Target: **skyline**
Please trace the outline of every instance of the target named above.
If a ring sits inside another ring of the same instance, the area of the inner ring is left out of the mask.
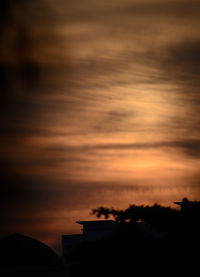
[[[163,205],[170,205],[186,196],[191,200],[199,200],[200,192],[200,131],[199,127],[200,51],[199,20],[200,4],[196,1],[177,0],[161,2],[157,0],[116,0],[99,2],[90,0],[72,2],[44,0],[36,0],[28,3],[13,1],[1,17],[0,29],[2,37],[1,52],[1,101],[0,105],[1,127],[0,133],[1,147],[1,207],[6,213],[1,216],[2,227],[1,236],[14,229],[35,237],[56,248],[61,234],[68,234],[77,230],[74,221],[91,219],[90,210],[101,205],[118,208],[124,208],[131,204],[152,204],[156,202]]]

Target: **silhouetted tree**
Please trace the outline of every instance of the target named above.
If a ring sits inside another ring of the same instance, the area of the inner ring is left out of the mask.
[[[130,205],[127,209],[123,210],[122,210],[111,208],[100,207],[92,210],[92,214],[94,214],[99,218],[102,216],[107,219],[111,216],[112,217],[119,223],[130,222],[134,223],[132,222],[142,221],[159,230],[167,230],[171,228],[177,221],[179,217],[180,213],[180,211],[173,209],[169,207],[164,207],[157,204],[152,205],[154,206],[134,205]]]

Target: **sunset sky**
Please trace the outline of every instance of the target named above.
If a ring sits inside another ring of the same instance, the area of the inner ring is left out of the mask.
[[[57,0],[8,1],[4,0],[1,8],[0,31],[1,38],[0,53],[0,193],[1,200],[0,231],[1,236],[14,232],[20,232],[41,240],[58,251],[62,235],[80,231],[79,225],[75,224],[75,220],[91,220],[96,217],[89,215],[91,210],[101,205],[111,207],[124,208],[131,204],[152,204],[156,202],[163,205],[173,205],[173,201],[179,201],[184,197],[194,200],[200,200],[200,35],[200,0],[100,0],[77,0],[73,1]]]

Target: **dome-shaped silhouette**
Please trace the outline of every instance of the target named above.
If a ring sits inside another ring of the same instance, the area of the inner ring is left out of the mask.
[[[41,242],[37,240],[30,237],[25,236],[21,234],[15,233],[4,238],[0,239],[0,266],[6,266],[13,267],[11,266],[30,267],[55,267],[59,266],[59,259],[55,252],[50,248]]]

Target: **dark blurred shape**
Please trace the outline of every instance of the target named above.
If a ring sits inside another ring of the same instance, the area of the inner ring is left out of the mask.
[[[0,263],[1,267],[6,267],[10,268],[15,267],[31,267],[35,268],[38,267],[42,267],[55,268],[60,266],[59,258],[54,252],[54,251],[47,246],[41,242],[30,237],[28,237],[18,233],[15,233],[4,238],[0,239]]]
[[[10,0],[0,0],[0,24],[3,24],[6,20],[8,18],[8,14],[9,8],[11,4],[14,1]]]
[[[33,115],[33,109],[32,109],[27,96],[33,95],[38,89],[38,83],[40,79],[40,68],[39,61],[33,57],[35,49],[34,44],[36,39],[35,38],[33,30],[35,25],[36,20],[31,23],[31,16],[34,20],[34,10],[31,10],[31,4],[34,1],[14,0],[10,0],[8,1],[4,0],[0,2],[0,34],[1,38],[0,51],[0,126],[0,136],[10,135],[10,131],[14,136],[16,130],[18,130],[19,126],[24,126],[23,123],[31,119]]]
[[[24,178],[24,174],[25,170],[23,166],[20,166],[20,159],[16,149],[22,148],[20,158],[27,151],[24,139],[27,133],[27,129],[31,129],[35,121],[35,114],[37,114],[36,103],[41,103],[33,99],[41,92],[40,85],[42,67],[39,55],[42,47],[51,36],[51,32],[44,32],[45,40],[39,35],[40,29],[45,23],[48,16],[48,11],[49,1],[38,0],[34,1],[18,0],[0,0],[0,35],[1,39],[0,48],[0,147],[1,151],[0,160],[0,208],[5,211],[0,216],[1,228],[0,233],[4,235],[14,231],[18,230],[19,223],[24,214],[31,211],[37,199],[30,185],[32,181],[30,177]]]

